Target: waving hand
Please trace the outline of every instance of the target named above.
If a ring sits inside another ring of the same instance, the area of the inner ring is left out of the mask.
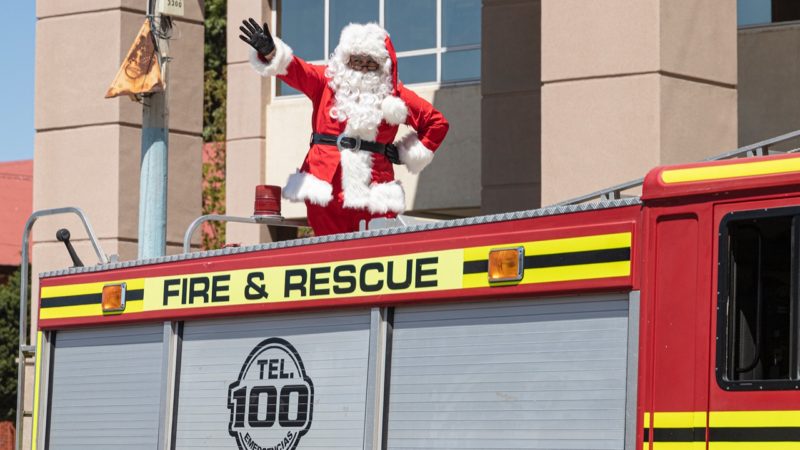
[[[275,44],[272,36],[266,23],[264,23],[263,28],[252,18],[248,18],[250,19],[243,21],[243,25],[239,27],[242,34],[238,37],[256,50],[265,57],[271,57],[272,52],[275,50]]]

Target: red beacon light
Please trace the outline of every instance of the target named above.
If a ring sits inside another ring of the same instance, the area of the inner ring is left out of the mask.
[[[254,216],[258,217],[271,216],[281,217],[281,187],[270,185],[257,185],[255,193]]]

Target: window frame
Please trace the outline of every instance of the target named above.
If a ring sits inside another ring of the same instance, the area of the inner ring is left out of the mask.
[[[442,81],[442,55],[449,52],[469,51],[482,49],[482,43],[447,47],[443,45],[443,0],[436,0],[436,47],[407,51],[400,51],[396,53],[397,58],[432,55],[436,55],[436,80],[405,84],[407,86],[430,86],[434,87],[445,86],[475,85],[481,83],[481,78],[470,80]],[[323,51],[325,58],[321,60],[308,60],[310,64],[326,65],[333,50],[330,46],[330,0],[323,0],[324,22],[324,38]],[[282,1],[292,1],[290,0],[269,0],[271,11],[271,24],[276,36],[280,37],[281,33],[279,21],[279,11]],[[288,99],[302,97],[302,94],[293,94],[279,95],[278,82],[272,83],[271,92],[273,99]],[[379,2],[378,15],[379,25],[385,28],[385,0],[373,0]]]
[[[718,250],[716,347],[715,376],[718,386],[727,391],[772,391],[783,390],[792,391],[800,389],[800,333],[797,328],[800,323],[800,206],[790,206],[738,211],[732,211],[724,215],[719,224],[718,231]],[[792,359],[790,359],[790,376],[794,379],[784,380],[756,380],[732,381],[727,378],[729,346],[729,291],[730,267],[729,223],[746,220],[771,218],[775,217],[792,217],[791,241],[790,294],[790,332],[789,343]]]
[[[800,18],[796,19],[788,20],[774,20],[774,11],[772,1],[770,0],[770,17],[769,21],[763,22],[757,22],[739,25],[739,15],[738,0],[737,3],[737,30],[744,30],[756,28],[772,27],[777,26],[791,25],[795,25],[800,24]]]

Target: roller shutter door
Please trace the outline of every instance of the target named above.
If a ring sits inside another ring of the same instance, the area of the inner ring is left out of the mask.
[[[465,304],[453,306],[397,308],[394,319],[388,415],[388,449],[623,449],[626,383],[627,301],[619,296]]]
[[[229,449],[244,448],[293,448],[276,447],[289,432],[298,430],[281,426],[281,408],[287,408],[284,418],[297,419],[301,394],[281,395],[281,385],[298,385],[300,375],[294,367],[293,358],[285,351],[287,342],[295,351],[313,388],[313,403],[308,430],[300,439],[298,449],[363,448],[369,345],[370,315],[367,310],[311,313],[189,322],[184,325],[177,412],[176,449]],[[251,354],[255,356],[248,371],[247,380],[232,388]],[[262,352],[265,348],[258,345],[276,339],[280,340],[274,349]],[[241,430],[241,444],[231,430],[231,423],[241,422],[233,430]],[[253,395],[254,385],[267,388]],[[242,397],[236,401],[236,392],[241,392]],[[276,392],[267,390],[276,386]]]
[[[55,339],[48,448],[62,450],[100,450],[115,449],[136,450],[157,448],[161,391],[163,326],[159,324],[143,326],[115,326],[101,330],[93,329],[57,332]]]

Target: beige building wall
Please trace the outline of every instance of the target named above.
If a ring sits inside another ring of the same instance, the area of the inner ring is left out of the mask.
[[[542,204],[546,205],[644,176],[654,165],[694,161],[735,148],[737,143],[736,1],[730,0],[542,0]]]
[[[35,92],[34,210],[71,206],[81,207],[91,222],[106,254],[118,254],[123,261],[137,257],[139,178],[142,106],[126,98],[104,99],[104,95],[144,20],[146,0],[87,0],[81,1],[37,0]],[[171,42],[170,90],[169,183],[167,238],[168,253],[181,252],[184,231],[201,212],[201,171],[203,79],[203,0],[190,0],[186,3],[186,17],[176,19],[175,35],[181,37]],[[35,330],[38,313],[38,273],[68,267],[72,264],[63,245],[54,238],[57,228],[68,228],[80,257],[88,266],[98,261],[77,218],[62,216],[40,219],[34,228],[32,323]],[[31,433],[27,427],[24,431],[27,442]]]
[[[531,209],[540,206],[541,184],[541,0],[483,0],[482,19],[482,67],[481,74],[482,102],[481,119],[482,139],[481,162],[482,171],[481,186],[481,211],[485,214]]]
[[[739,145],[747,145],[782,134],[800,129],[800,62],[797,57],[800,53],[800,24],[796,23],[781,23],[740,29],[738,33],[739,115]]]
[[[226,215],[248,217],[253,214],[256,185],[265,184],[266,156],[265,152],[266,138],[266,106],[270,100],[271,84],[272,80],[260,77],[253,70],[248,61],[248,46],[239,39],[239,26],[243,20],[252,17],[262,23],[272,21],[270,2],[262,0],[227,0],[227,24],[227,119],[226,180]],[[237,243],[245,245],[269,241],[269,235],[265,227],[248,224],[228,223],[226,229],[226,239],[228,243]]]

